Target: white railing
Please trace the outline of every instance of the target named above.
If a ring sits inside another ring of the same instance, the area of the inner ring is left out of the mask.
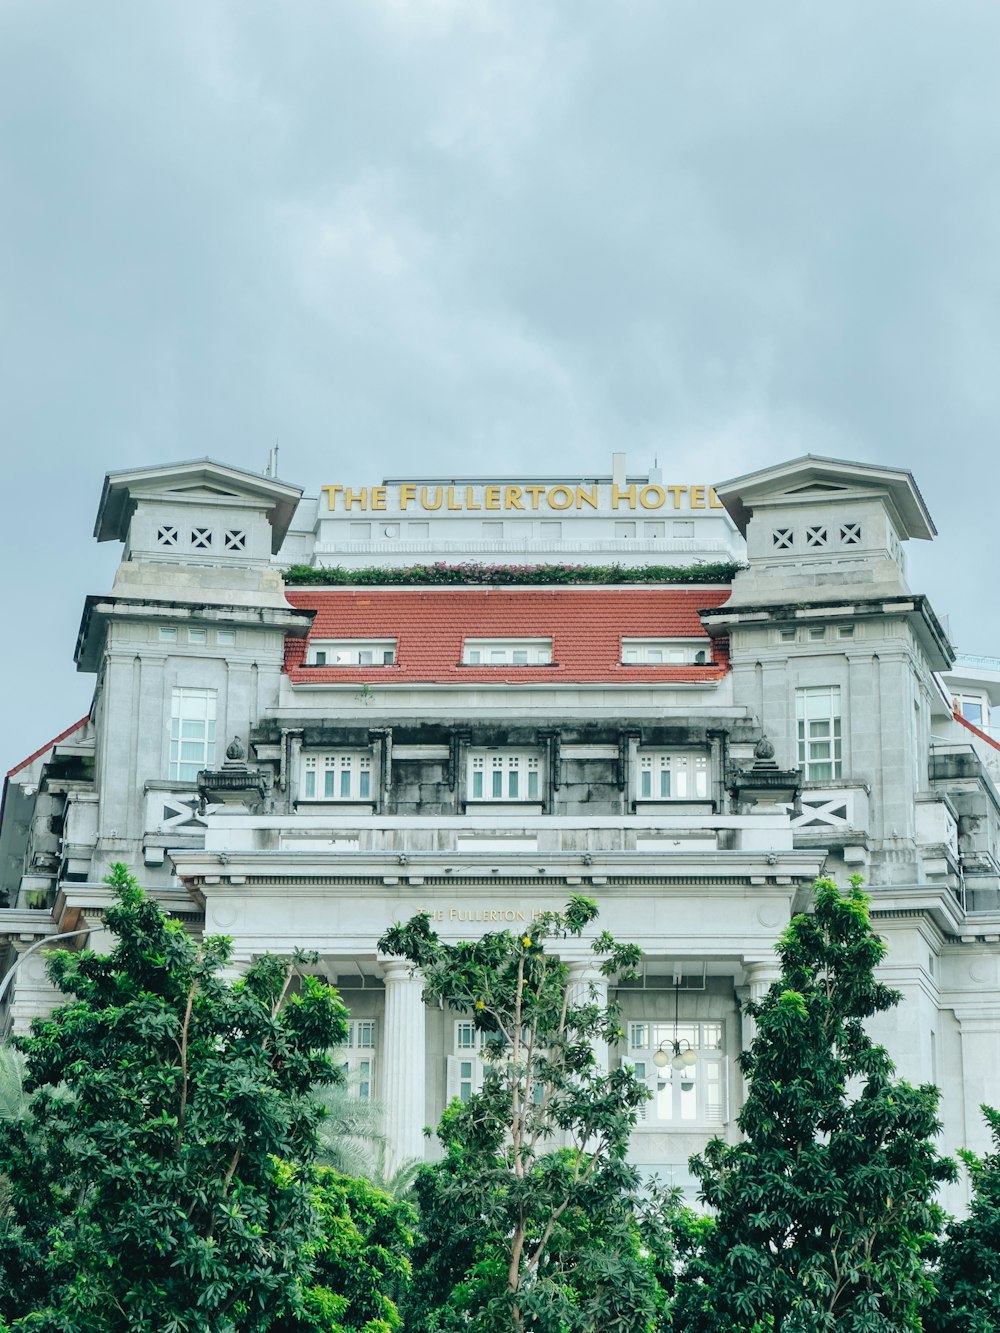
[[[869,823],[869,804],[867,792],[862,787],[831,789],[805,789],[801,796],[801,813],[793,816],[791,822],[795,831],[818,830],[866,831]]]

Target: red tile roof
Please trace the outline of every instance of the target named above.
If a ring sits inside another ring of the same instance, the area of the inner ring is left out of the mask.
[[[42,746],[7,772],[7,778],[12,777],[28,765],[87,724],[90,720],[88,714]]]
[[[359,587],[291,589],[285,595],[295,608],[317,610],[310,634],[311,639],[395,639],[397,645],[395,665],[388,667],[303,667],[308,644],[299,638],[286,641],[285,667],[293,683],[463,683],[504,681],[519,684],[574,682],[638,683],[717,682],[728,672],[728,641],[709,640],[699,618],[698,609],[721,606],[731,596],[729,587],[635,587],[464,587],[428,588]],[[552,664],[531,666],[462,666],[464,638],[552,638]],[[711,652],[709,665],[621,665],[621,638],[671,637],[704,639]]]

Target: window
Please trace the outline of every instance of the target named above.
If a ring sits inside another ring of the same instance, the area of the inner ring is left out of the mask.
[[[774,548],[778,550],[791,549],[793,545],[793,530],[788,528],[780,528],[772,531],[772,544]]]
[[[706,646],[704,640],[685,640],[654,639],[648,640],[622,639],[621,662],[626,665],[643,664],[691,664],[704,665],[710,662],[710,651]]]
[[[464,1102],[469,1101],[473,1095],[481,1090],[484,1070],[481,1053],[484,1042],[484,1033],[477,1030],[472,1020],[458,1020],[454,1026],[454,1055],[449,1056],[447,1062],[447,1101],[457,1098]]]
[[[206,528],[194,528],[191,534],[191,544],[193,549],[207,549],[211,548],[213,541],[213,535],[211,530]]]
[[[160,642],[177,642],[177,631],[176,627],[170,627],[160,626],[158,632],[158,637]]]
[[[803,770],[806,781],[822,781],[837,780],[842,777],[841,707],[839,686],[800,688],[796,694],[798,765]]]
[[[157,543],[162,546],[167,547],[175,547],[178,543],[179,533],[176,525],[164,524],[157,529]]]
[[[175,688],[172,692],[170,727],[169,779],[194,783],[200,770],[211,768],[215,761],[216,705],[216,691],[211,689]]]
[[[224,550],[232,552],[243,552],[246,548],[246,532],[242,530],[224,530]]]
[[[371,802],[373,789],[371,753],[361,751],[317,753],[303,754],[301,794],[303,800],[350,801]]]
[[[551,640],[497,640],[465,639],[463,647],[463,665],[512,665],[516,666],[531,665],[549,665],[552,660],[552,649]]]
[[[235,631],[229,630],[218,630],[216,634],[216,640],[219,646],[234,646],[236,642],[236,635]]]
[[[617,539],[628,539],[636,537],[637,529],[636,521],[616,521],[614,524],[614,537]]]
[[[985,696],[979,695],[962,694],[955,697],[955,702],[958,707],[961,716],[967,721],[978,727],[982,728],[988,720],[988,713]]]
[[[709,767],[708,756],[691,752],[654,751],[639,751],[638,800],[682,800],[709,799]]]
[[[637,1078],[646,1082],[653,1097],[639,1110],[639,1124],[678,1126],[694,1124],[718,1125],[725,1123],[727,1098],[723,1025],[718,1022],[678,1022],[643,1021],[629,1023],[626,1061],[633,1066]],[[698,1057],[695,1063],[680,1070],[674,1069],[669,1059],[662,1068],[653,1061],[658,1049],[672,1057],[672,1043],[676,1038],[682,1050],[692,1049]]]
[[[469,759],[468,785],[469,799],[475,801],[523,801],[538,802],[542,800],[542,777],[541,757],[532,753],[503,750],[471,751]]]
[[[499,540],[503,539],[504,533],[504,525],[502,521],[488,520],[482,522],[481,527],[481,532],[484,539],[491,540]]]
[[[367,641],[358,640],[326,641],[318,640],[310,643],[307,656],[307,665],[322,666],[385,666],[395,664],[395,640]]]
[[[841,544],[846,545],[851,545],[860,544],[862,535],[860,523],[847,523],[840,526],[839,533]]]
[[[810,641],[825,641],[826,637],[826,628],[823,626],[810,626],[808,632],[808,637]]]
[[[828,542],[828,532],[826,526],[814,526],[806,528],[806,543],[807,547],[813,548],[826,546]]]
[[[346,1056],[340,1066],[346,1077],[349,1092],[361,1100],[371,1100],[374,1095],[376,1024],[374,1019],[349,1020],[347,1038],[342,1055]]]
[[[656,539],[665,537],[666,527],[665,521],[661,520],[652,520],[643,522],[643,537]]]
[[[189,643],[196,644],[206,644],[208,636],[206,629],[200,628],[189,628],[187,632],[187,638]]]
[[[779,631],[779,641],[783,643],[794,643],[797,637],[797,633],[795,629],[783,629]]]
[[[842,624],[838,626],[838,637],[841,639],[851,639],[855,637],[855,626],[852,624]]]

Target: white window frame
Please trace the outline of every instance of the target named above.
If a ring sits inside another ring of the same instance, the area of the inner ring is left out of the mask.
[[[476,749],[469,752],[467,771],[467,799],[472,802],[541,804],[544,798],[544,755],[538,750],[489,749]]]
[[[366,666],[378,667],[395,665],[396,656],[396,639],[364,640],[344,639],[340,640],[311,640],[308,647],[306,665],[318,666],[349,667]]]
[[[209,688],[176,687],[172,690],[169,729],[168,779],[172,781],[196,782],[199,771],[212,768],[215,764],[217,691]]]
[[[621,642],[621,664],[626,665],[711,665],[711,647],[706,639],[651,638],[647,639],[623,638]]]
[[[959,714],[967,721],[982,730],[986,730],[989,725],[990,714],[988,697],[984,694],[964,691],[954,695],[954,701],[958,708]],[[971,716],[977,708],[979,712],[979,717]]]
[[[728,1065],[725,1052],[725,1024],[715,1020],[685,1020],[678,1023],[661,1019],[649,1018],[629,1021],[624,1062],[632,1067],[638,1079],[646,1084],[653,1096],[639,1110],[638,1125],[687,1131],[693,1128],[724,1125],[728,1118]],[[673,1070],[669,1057],[663,1068],[653,1062],[659,1048],[671,1058],[675,1032],[682,1049],[693,1048],[698,1056],[696,1064],[683,1070]]]
[[[517,666],[550,665],[552,661],[552,639],[465,639],[463,643],[463,665],[488,666]]]
[[[486,1034],[476,1028],[473,1019],[458,1019],[453,1024],[453,1044],[454,1054],[447,1056],[446,1085],[446,1100],[449,1104],[455,1097],[464,1102],[483,1089],[484,1065],[481,1054]]]
[[[797,761],[806,782],[824,782],[840,780],[843,776],[843,755],[841,693],[839,685],[797,688],[795,694],[797,747]]]
[[[376,1096],[377,1020],[370,1018],[349,1020],[347,1039],[341,1053],[340,1067],[347,1079],[347,1086],[351,1095],[361,1100],[371,1100]]]
[[[370,750],[345,750],[324,751],[307,750],[302,753],[299,799],[304,801],[375,804],[375,779],[373,755]]]
[[[636,802],[705,801],[711,799],[711,770],[709,753],[703,751],[656,749],[639,749],[637,757]]]

